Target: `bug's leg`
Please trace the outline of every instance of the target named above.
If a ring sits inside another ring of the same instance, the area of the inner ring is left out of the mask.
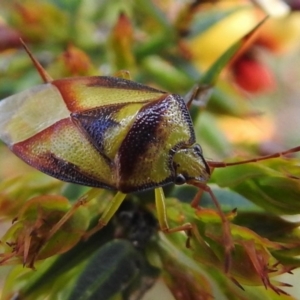
[[[192,229],[192,225],[189,223],[184,224],[173,228],[170,228],[168,224],[167,217],[165,202],[165,196],[162,188],[160,187],[155,189],[155,200],[158,218],[159,225],[161,230],[166,233],[171,233],[181,231],[189,231]]]
[[[114,75],[114,77],[116,77],[124,79],[131,80],[131,76],[129,71],[125,70],[121,70],[117,71]]]
[[[201,197],[203,191],[207,192],[210,196],[216,207],[222,222],[223,226],[223,243],[225,247],[225,272],[227,273],[229,270],[231,263],[231,253],[234,248],[234,243],[231,234],[230,228],[230,224],[228,220],[222,210],[218,201],[213,193],[211,189],[208,185],[200,183],[194,184],[200,189],[194,198],[191,203],[191,206],[196,209],[199,208],[199,205]]]
[[[110,220],[116,212],[122,203],[126,196],[127,195],[121,192],[118,192],[113,198],[110,202],[106,209],[104,211],[100,219],[99,220],[97,225],[90,230],[84,234],[84,240],[88,239],[91,236],[105,226]]]
[[[244,164],[253,162],[257,162],[274,158],[282,157],[300,151],[300,146],[298,146],[293,148],[292,148],[282,152],[279,152],[268,155],[263,156],[251,159],[234,162],[225,162],[207,161],[209,167],[214,168],[219,168],[231,166]]]

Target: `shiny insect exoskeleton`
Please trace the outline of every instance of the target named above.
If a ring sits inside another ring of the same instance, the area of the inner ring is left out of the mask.
[[[55,80],[50,83],[37,86],[8,98],[0,102],[0,137],[16,155],[32,166],[58,179],[83,185],[117,190],[126,193],[158,187],[171,182],[185,183],[192,180],[206,182],[209,176],[209,168],[202,156],[201,147],[196,144],[192,122],[184,101],[180,96],[166,93],[128,80],[112,77],[84,77]]]
[[[196,142],[192,121],[187,107],[182,97],[155,89],[123,78],[101,76],[72,78],[53,80],[32,55],[24,43],[26,50],[45,83],[0,101],[0,137],[16,155],[35,168],[60,180],[93,187],[110,189],[118,191],[101,217],[98,225],[85,236],[89,236],[102,227],[109,221],[124,199],[127,193],[150,189],[154,189],[159,222],[162,230],[168,232],[190,229],[191,225],[187,224],[170,229],[167,222],[162,186],[170,183],[181,184],[188,183],[203,187],[211,194],[215,203],[216,201],[206,183],[210,175],[210,168],[203,157],[201,147]],[[192,206],[198,206],[198,200],[194,200]],[[223,222],[225,218],[219,209]]]
[[[300,146],[284,152],[245,161],[229,163],[205,161],[201,148],[196,142],[192,121],[187,107],[182,97],[155,89],[129,80],[113,77],[84,77],[53,80],[24,46],[45,83],[0,101],[0,137],[14,153],[30,165],[60,180],[98,188],[104,188],[118,191],[102,215],[97,226],[87,233],[86,238],[108,223],[128,193],[150,189],[155,189],[155,199],[159,224],[164,233],[191,229],[191,224],[184,224],[175,228],[169,228],[167,220],[162,186],[169,183],[194,185],[201,189],[191,203],[194,208],[198,206],[202,189],[209,193],[219,212],[224,228],[223,237],[228,268],[230,252],[233,247],[229,224],[207,182],[210,176],[211,168],[221,167],[258,161],[298,151]]]

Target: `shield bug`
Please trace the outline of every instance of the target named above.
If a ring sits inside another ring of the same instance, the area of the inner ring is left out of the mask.
[[[259,161],[299,151],[300,146],[284,152],[249,160],[231,163],[208,161],[204,159],[200,145],[196,143],[193,125],[188,109],[182,97],[155,89],[129,80],[113,77],[82,77],[53,80],[24,46],[45,83],[4,99],[0,103],[0,137],[16,155],[33,167],[60,180],[97,188],[116,190],[116,194],[102,215],[97,226],[89,232],[88,236],[107,224],[128,193],[150,189],[155,189],[155,198],[159,223],[162,231],[171,232],[191,229],[191,224],[186,224],[173,228],[169,228],[166,215],[162,186],[170,183],[181,184],[189,184],[198,187],[199,191],[191,203],[192,207],[197,208],[202,190],[209,193],[219,212],[224,228],[223,237],[227,259],[233,246],[228,222],[207,182],[213,168]]]

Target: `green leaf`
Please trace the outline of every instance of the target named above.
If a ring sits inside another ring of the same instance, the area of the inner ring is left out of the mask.
[[[287,170],[291,167],[293,167],[296,161],[290,161],[282,159],[277,159],[274,166],[271,160],[261,163],[251,163],[214,170],[213,179],[220,187],[229,187],[264,209],[275,214],[295,214],[300,213],[300,203],[299,199],[300,187],[300,183],[299,179],[293,177],[283,171],[274,169],[274,167],[278,166],[278,162],[281,161],[280,168],[283,170]]]
[[[205,73],[201,78],[199,82],[200,86],[201,84],[208,85],[214,85],[218,78],[220,73],[224,68],[238,53],[247,42],[264,22],[267,19],[264,19],[256,26],[246,35],[235,43],[218,58],[215,62]]]
[[[212,95],[206,107],[207,111],[217,114],[221,114],[238,117],[254,115],[257,112],[253,110],[252,104],[245,100],[245,98],[238,94],[232,85],[232,83],[228,84],[226,82],[220,81],[216,86],[213,91]]]
[[[159,56],[153,55],[149,56],[148,54],[147,58],[143,59],[141,63],[148,76],[153,78],[157,83],[165,89],[173,91],[180,90],[184,90],[191,85],[191,81],[189,77],[184,73],[179,70],[168,62]]]
[[[207,11],[201,11],[195,15],[191,24],[191,25],[188,37],[192,38],[201,34],[216,24],[232,14],[242,9],[248,8],[248,6],[243,6],[241,7],[235,7],[227,9],[221,10],[211,9],[213,10]]]
[[[50,260],[48,259],[36,265],[37,272],[31,272],[24,277],[20,277],[20,272],[10,278],[14,285],[9,290],[16,290],[29,300],[33,299],[34,300],[41,296],[43,300],[45,295],[52,295],[55,300],[57,293],[63,291],[67,294],[69,294],[72,286],[86,264],[88,260],[92,257],[95,252],[105,245],[108,241],[113,239],[113,233],[112,224],[109,224],[99,232],[91,237],[88,241],[79,243],[69,251]],[[64,281],[66,277],[68,280]]]
[[[130,284],[135,279],[140,275],[140,270],[143,263],[143,257],[130,243],[124,240],[116,240],[106,244],[98,250],[83,271],[75,284],[74,289],[69,298],[71,300],[86,300],[91,299],[106,300],[111,298],[124,291]]]
[[[221,129],[218,125],[217,120],[215,116],[207,112],[202,112],[201,117],[196,119],[194,127],[195,127],[196,140],[199,141],[204,153],[208,154],[212,157],[225,157],[229,155],[231,151],[231,145],[227,139],[224,135]]]
[[[270,214],[266,212],[239,212],[233,221],[235,224],[246,227],[254,231],[258,234],[269,239],[288,243],[296,240],[298,238],[300,242],[300,231],[298,228],[300,224],[299,222],[290,222],[283,219],[277,216]]]

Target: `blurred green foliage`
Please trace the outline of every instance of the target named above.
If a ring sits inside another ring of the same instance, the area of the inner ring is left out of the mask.
[[[204,193],[200,204],[203,208],[196,210],[189,205],[197,191],[189,186],[168,186],[164,188],[167,198],[168,217],[171,228],[190,221],[193,226],[189,236],[182,233],[164,234],[158,230],[153,191],[129,195],[112,221],[87,241],[79,241],[86,229],[94,226],[113,194],[109,191],[101,191],[95,195],[88,188],[60,182],[30,168],[8,153],[5,145],[0,146],[0,209],[3,222],[14,219],[14,223],[1,239],[0,250],[0,261],[3,265],[15,264],[4,282],[1,299],[116,299],[151,299],[147,292],[158,293],[161,299],[296,299],[286,294],[288,284],[278,283],[273,277],[290,271],[299,266],[300,239],[299,224],[283,220],[280,216],[300,214],[299,160],[283,158],[215,170],[209,183],[230,222],[230,229],[235,248],[231,254],[229,272],[224,271],[226,253],[222,233],[224,226],[208,195]],[[132,80],[183,95],[195,93],[195,102],[191,109],[197,139],[208,157],[221,159],[231,156],[234,148],[247,155],[258,153],[259,141],[232,145],[218,121],[225,116],[241,119],[253,116],[258,113],[247,100],[247,94],[233,83],[236,73],[235,62],[249,52],[258,40],[259,25],[265,16],[261,9],[246,1],[235,1],[234,5],[198,1],[192,2],[138,0],[134,1],[101,1],[31,0],[19,1],[3,0],[0,5],[0,95],[1,99],[42,82],[25,51],[20,47],[19,36],[25,41],[33,53],[53,78],[96,75],[112,75],[121,70],[129,70]],[[202,45],[197,39],[206,35],[215,39],[211,30],[221,22],[226,29],[226,20],[240,13],[248,15],[255,20],[239,35],[231,37],[221,33],[222,40],[216,38],[212,55],[227,38],[235,41],[215,56],[214,63],[202,68],[198,64],[208,65],[207,61],[199,62],[196,52],[202,52]],[[67,222],[54,233],[49,234],[67,211],[72,212]],[[87,202],[74,212],[71,207],[78,199]],[[167,291],[157,290],[162,280]],[[36,268],[35,272],[22,266]],[[247,36],[252,29],[253,36]]]

